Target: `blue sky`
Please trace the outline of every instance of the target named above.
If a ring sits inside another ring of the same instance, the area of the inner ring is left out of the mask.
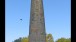
[[[29,22],[30,18],[30,12],[31,0],[5,0],[5,18],[6,16],[5,21],[5,42],[10,42],[14,41],[14,40],[19,38],[20,37],[27,37],[29,34],[29,24],[30,20]],[[45,21],[46,33],[51,33],[52,34],[55,41],[59,38],[63,37],[67,38],[71,37],[71,26],[69,25],[71,25],[70,21],[71,23],[70,19],[71,21],[71,11],[70,7],[71,9],[70,4],[71,6],[70,0],[43,0],[44,8]],[[20,21],[21,17],[23,19],[24,20]]]

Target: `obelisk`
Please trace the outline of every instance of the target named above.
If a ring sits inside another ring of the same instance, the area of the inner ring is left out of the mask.
[[[43,0],[31,0],[31,7],[30,16],[30,20],[29,33],[29,42],[46,42],[46,38],[45,25],[44,13],[43,4]]]

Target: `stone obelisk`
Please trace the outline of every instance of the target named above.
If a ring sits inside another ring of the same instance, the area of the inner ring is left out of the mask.
[[[31,7],[30,16],[30,20],[29,33],[29,42],[46,42],[46,38],[45,25],[44,15],[43,4],[43,0],[31,0]]]

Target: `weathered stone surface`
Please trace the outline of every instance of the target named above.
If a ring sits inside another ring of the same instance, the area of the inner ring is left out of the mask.
[[[45,27],[44,14],[43,6],[43,2],[42,1],[44,0],[31,0],[31,8],[30,17],[30,21],[29,34],[29,42],[46,42],[46,36],[45,31]]]

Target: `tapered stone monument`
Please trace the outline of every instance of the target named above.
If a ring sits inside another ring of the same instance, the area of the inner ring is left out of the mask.
[[[29,33],[29,42],[46,42],[46,38],[45,25],[44,15],[43,4],[43,0],[31,0],[31,7],[30,16],[30,20]]]

